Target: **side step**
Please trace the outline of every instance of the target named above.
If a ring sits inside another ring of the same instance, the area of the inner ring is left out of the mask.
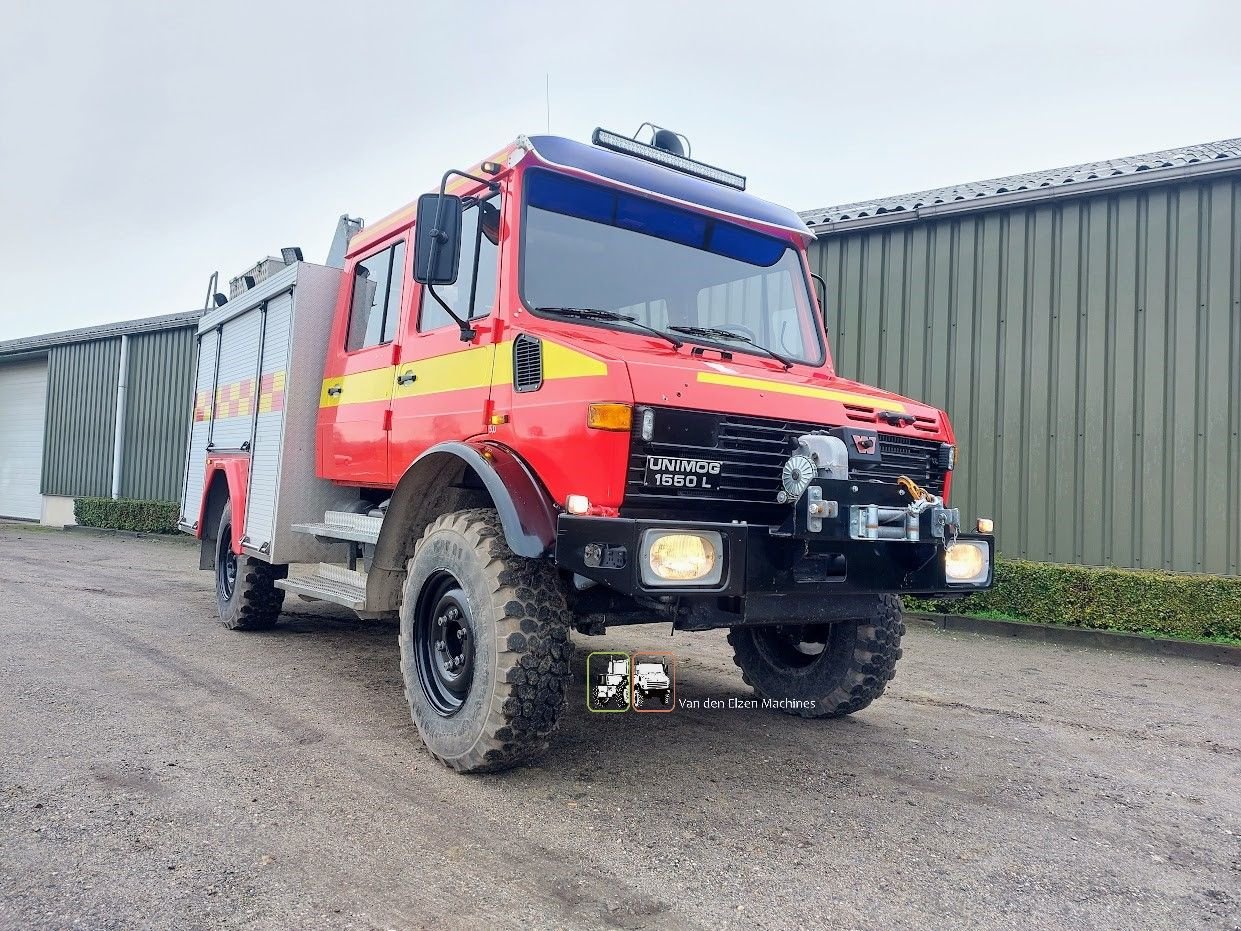
[[[317,565],[309,564],[296,564],[289,566],[289,577],[275,581],[275,586],[291,593],[344,606],[358,612],[366,610],[366,574],[333,564],[321,563]]]
[[[293,524],[290,528],[295,532],[310,534],[315,536],[373,545],[377,542],[382,524],[382,518],[340,511],[326,511],[323,523]]]

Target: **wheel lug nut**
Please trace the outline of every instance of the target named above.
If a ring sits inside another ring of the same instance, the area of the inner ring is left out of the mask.
[[[467,632],[463,629],[459,629],[457,635],[459,640],[465,640],[467,636]]]
[[[437,651],[444,652],[446,649],[446,643],[442,640],[438,640],[435,644]]]
[[[440,627],[444,627],[446,622],[446,616],[441,616],[437,618],[437,625]]]

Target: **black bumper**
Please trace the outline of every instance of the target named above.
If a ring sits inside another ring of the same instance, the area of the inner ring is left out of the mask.
[[[945,544],[941,539],[889,540],[822,539],[824,535],[748,524],[571,516],[563,513],[558,519],[555,558],[560,567],[626,596],[684,605],[685,627],[729,626],[715,614],[735,615],[734,623],[773,623],[792,618],[825,621],[861,616],[858,609],[878,594],[938,595],[963,594],[991,587],[994,563],[994,539],[991,535],[961,534],[956,539],[986,542],[991,569],[983,584],[951,585],[945,577]],[[723,567],[720,579],[713,585],[656,584],[642,575],[641,543],[648,530],[712,531],[721,535]]]

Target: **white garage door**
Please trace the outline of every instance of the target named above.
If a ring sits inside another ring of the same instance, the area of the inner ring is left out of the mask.
[[[34,361],[7,363],[0,361],[0,516],[39,519],[41,515],[40,487],[46,399],[47,363],[45,358]]]

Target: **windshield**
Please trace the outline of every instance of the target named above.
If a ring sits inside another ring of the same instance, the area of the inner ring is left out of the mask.
[[[637,666],[637,672],[649,674],[664,674],[666,669],[660,664],[642,663]]]
[[[527,176],[523,226],[522,295],[528,308],[567,308],[614,312],[658,330],[686,327],[728,331],[787,358],[810,365],[822,365],[825,357],[799,253],[788,242],[685,209],[538,169]],[[763,354],[760,350],[718,334],[679,334],[689,342],[717,345],[730,351]],[[593,321],[620,329],[637,328],[623,320]]]

